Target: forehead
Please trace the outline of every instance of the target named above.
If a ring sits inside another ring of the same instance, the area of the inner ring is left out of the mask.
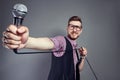
[[[83,25],[78,21],[70,21],[69,24],[80,26]]]

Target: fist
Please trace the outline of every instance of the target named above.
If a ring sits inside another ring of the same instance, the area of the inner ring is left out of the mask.
[[[87,56],[87,49],[83,47],[82,46],[79,50],[81,56]]]
[[[29,31],[27,27],[23,26],[16,27],[15,25],[11,25],[6,29],[7,30],[3,32],[2,43],[3,41],[3,46],[9,49],[19,49],[25,47],[26,43],[28,39],[29,33]]]

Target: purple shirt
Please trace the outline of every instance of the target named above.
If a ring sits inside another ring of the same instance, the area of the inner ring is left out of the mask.
[[[59,57],[63,56],[64,54],[65,49],[66,51],[66,42],[64,36],[57,36],[53,38],[50,39],[53,41],[53,42],[55,46],[53,50],[52,49],[54,56]],[[77,46],[76,41],[75,40],[71,40],[69,37],[66,37],[70,42],[72,46],[73,50],[73,55],[74,65],[76,69],[77,58],[75,50],[74,50]],[[53,52],[55,51],[61,51],[59,52]]]

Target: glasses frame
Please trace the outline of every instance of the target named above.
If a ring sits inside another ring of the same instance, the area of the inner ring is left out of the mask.
[[[80,31],[82,28],[82,26],[72,25],[74,24],[69,24],[68,27],[72,30],[77,29],[75,30]]]

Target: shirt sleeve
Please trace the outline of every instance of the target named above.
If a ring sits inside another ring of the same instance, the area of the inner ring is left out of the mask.
[[[54,43],[54,47],[52,51],[53,51],[54,56],[59,57],[60,57],[64,54],[66,46],[66,44],[65,40],[63,36],[58,36],[56,37],[50,38],[53,42]]]

